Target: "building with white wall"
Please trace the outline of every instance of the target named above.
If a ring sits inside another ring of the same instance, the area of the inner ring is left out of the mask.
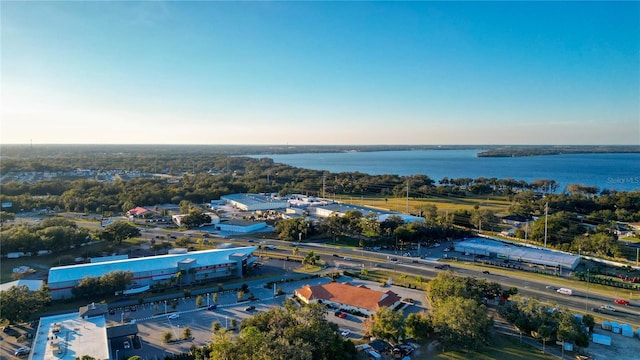
[[[216,224],[216,229],[220,231],[231,233],[245,234],[262,230],[266,228],[267,226],[266,222],[260,221],[262,222],[251,221],[236,219],[226,221]]]
[[[349,211],[358,211],[365,217],[373,215],[380,223],[392,216],[396,216],[402,219],[405,223],[418,222],[425,222],[425,218],[416,216],[399,213],[385,210],[349,204],[337,203],[330,204],[319,206],[311,206],[306,209],[310,215],[325,218],[337,214],[338,216],[342,216]]]
[[[455,243],[454,246],[455,250],[461,252],[473,255],[480,255],[493,257],[507,260],[533,264],[573,270],[579,265],[580,261],[579,256],[563,252],[520,245],[483,238],[475,238]]]
[[[288,205],[287,199],[282,198],[269,194],[264,195],[262,194],[230,194],[219,197],[220,199],[240,210],[245,211],[270,210],[285,209]]]

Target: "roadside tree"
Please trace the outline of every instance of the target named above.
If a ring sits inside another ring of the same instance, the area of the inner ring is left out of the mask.
[[[466,349],[476,349],[488,343],[489,339],[489,333],[494,320],[488,317],[486,306],[475,301],[476,300],[455,296],[446,298],[446,299],[435,307],[432,313],[432,319],[434,330],[448,347],[456,346]]]
[[[115,241],[121,244],[123,240],[134,237],[140,236],[140,231],[137,227],[130,223],[125,221],[115,221],[108,225],[102,230],[101,235],[102,238],[109,241]]]
[[[394,311],[393,309],[386,307],[381,307],[374,315],[371,320],[368,320],[368,332],[371,336],[396,343],[402,338],[404,337],[405,331],[404,317],[402,311]]]
[[[4,319],[12,323],[29,321],[35,315],[43,310],[50,302],[49,290],[45,288],[36,291],[32,291],[25,285],[20,286],[13,286],[4,291],[0,291],[0,318]]]

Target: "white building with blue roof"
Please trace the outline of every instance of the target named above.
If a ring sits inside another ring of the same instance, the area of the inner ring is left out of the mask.
[[[172,254],[148,257],[118,260],[95,263],[54,267],[49,270],[48,283],[52,299],[72,298],[72,290],[84,277],[99,277],[115,271],[131,271],[133,275],[133,285],[138,288],[169,282],[179,272],[183,272],[181,279],[182,284],[186,284],[220,278],[241,277],[246,274],[249,265],[257,259],[252,255],[257,248],[256,246],[225,249],[219,249],[190,252],[185,254]]]

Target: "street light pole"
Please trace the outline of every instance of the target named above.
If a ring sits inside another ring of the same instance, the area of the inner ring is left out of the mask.
[[[589,273],[590,269],[587,269],[587,288],[586,299],[585,312],[589,311],[588,310],[589,292],[590,274]]]

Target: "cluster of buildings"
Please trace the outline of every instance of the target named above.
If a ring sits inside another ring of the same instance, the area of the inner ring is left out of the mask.
[[[205,225],[212,225],[216,230],[231,233],[250,233],[264,230],[268,227],[266,221],[254,220],[246,220],[247,216],[235,216],[239,213],[249,213],[261,215],[269,213],[277,213],[278,217],[285,218],[308,217],[317,219],[336,215],[340,217],[350,211],[359,211],[364,216],[372,216],[381,222],[392,216],[401,218],[405,223],[426,221],[423,217],[416,216],[374,208],[343,203],[302,195],[279,196],[275,194],[264,194],[241,193],[221,196],[221,200],[210,202],[207,206],[211,211],[205,213],[211,217],[211,222]],[[137,207],[127,212],[127,216],[131,218],[159,219],[163,218],[158,211],[147,207]],[[171,216],[171,221],[181,227],[185,214],[175,214]],[[222,210],[223,215],[218,215],[217,210]]]

